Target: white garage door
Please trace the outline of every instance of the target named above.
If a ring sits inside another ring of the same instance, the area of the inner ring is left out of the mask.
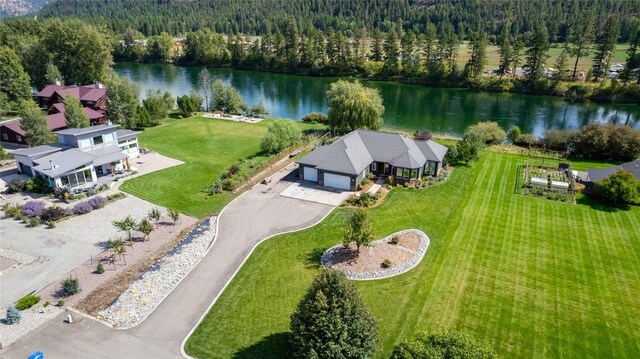
[[[304,180],[317,182],[317,169],[309,167],[304,167]]]
[[[351,181],[349,176],[345,176],[327,173],[324,173],[324,186],[336,188],[341,189],[350,190],[351,186],[350,185]]]

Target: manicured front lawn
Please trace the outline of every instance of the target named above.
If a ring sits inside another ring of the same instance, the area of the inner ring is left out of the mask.
[[[582,200],[576,205],[514,194],[516,165],[524,163],[525,157],[486,152],[483,159],[469,168],[456,168],[450,180],[439,186],[422,191],[393,190],[382,205],[371,210],[376,236],[381,237],[405,228],[419,228],[430,236],[431,244],[422,263],[407,274],[385,280],[356,283],[366,302],[380,324],[382,356],[387,357],[394,344],[418,332],[443,326],[466,330],[487,341],[504,357],[582,358],[587,357],[640,357],[640,208],[614,210]],[[340,242],[347,209],[338,208],[324,221],[311,229],[274,238],[263,243],[258,247],[186,344],[186,352],[197,358],[259,357],[266,358],[287,357],[287,335],[290,315],[318,270],[319,253]]]
[[[269,121],[264,121],[257,124],[250,124],[207,118],[198,116],[187,119],[168,120],[159,126],[147,129],[139,135],[140,144],[163,155],[181,160],[184,164],[129,180],[122,185],[121,189],[153,203],[177,210],[188,215],[199,217],[218,212],[235,196],[229,192],[213,196],[209,196],[209,189],[214,180],[222,175],[226,169],[238,160],[257,154],[260,150],[260,139],[266,131]]]

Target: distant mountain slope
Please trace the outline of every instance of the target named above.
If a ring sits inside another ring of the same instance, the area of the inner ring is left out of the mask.
[[[7,17],[26,15],[32,13],[34,13],[38,11],[50,2],[50,0],[0,0],[0,19]]]

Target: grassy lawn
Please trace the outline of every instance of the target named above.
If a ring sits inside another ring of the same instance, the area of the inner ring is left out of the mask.
[[[199,217],[218,212],[235,196],[228,192],[210,197],[208,192],[213,181],[223,174],[224,170],[240,159],[260,153],[260,139],[266,131],[268,121],[252,124],[241,123],[196,116],[188,119],[168,120],[159,126],[147,129],[138,136],[141,145],[159,153],[185,162],[185,164],[152,173],[126,181],[121,189],[153,203],[177,210],[188,215]]]
[[[388,356],[394,344],[421,330],[448,327],[466,330],[487,341],[504,357],[582,358],[587,357],[640,357],[640,208],[614,210],[583,199],[576,205],[514,194],[516,165],[524,163],[525,157],[486,152],[483,159],[471,167],[456,168],[448,182],[423,191],[393,190],[382,205],[370,211],[376,235],[380,237],[405,228],[419,228],[430,236],[431,244],[422,264],[404,275],[384,280],[356,283],[366,302],[380,324],[382,357]],[[274,238],[259,246],[186,344],[186,352],[197,358],[288,357],[287,335],[290,315],[318,270],[319,253],[340,242],[347,209],[338,208],[324,221],[311,229]]]

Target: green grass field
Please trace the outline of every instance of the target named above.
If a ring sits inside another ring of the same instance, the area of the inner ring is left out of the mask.
[[[202,217],[219,211],[235,196],[229,192],[213,196],[209,195],[209,189],[214,180],[222,175],[227,168],[237,161],[260,152],[260,139],[266,131],[268,120],[255,124],[239,123],[196,116],[188,119],[166,120],[162,125],[147,129],[138,136],[141,145],[159,153],[186,162],[184,164],[129,180],[122,184],[122,190],[159,205],[170,208],[194,217]]]
[[[366,303],[380,323],[382,357],[387,357],[395,344],[419,331],[447,327],[466,330],[487,341],[504,357],[571,358],[598,357],[639,358],[640,353],[640,208],[616,210],[583,198],[575,205],[514,194],[516,166],[525,162],[525,157],[485,152],[482,160],[469,167],[456,168],[447,183],[421,191],[393,190],[381,206],[370,210],[377,238],[405,228],[419,228],[430,236],[431,244],[422,263],[404,275],[384,280],[356,283]],[[290,315],[318,270],[319,256],[323,250],[340,242],[347,209],[338,208],[323,222],[305,231],[279,236],[260,244],[186,344],[186,352],[197,358],[288,357],[287,335]]]

